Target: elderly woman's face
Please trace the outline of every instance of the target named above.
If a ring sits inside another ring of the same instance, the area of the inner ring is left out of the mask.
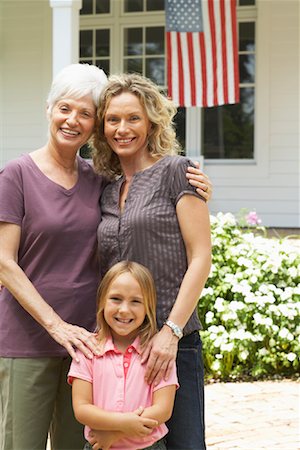
[[[50,138],[57,146],[67,146],[75,149],[79,148],[87,142],[91,136],[94,130],[96,114],[96,108],[91,97],[89,96],[85,96],[77,99],[70,97],[62,97],[54,106],[50,118]]]
[[[111,99],[108,105],[104,119],[104,132],[107,142],[111,148],[120,158],[124,158],[136,156],[142,156],[142,154],[148,154],[147,145],[148,139],[148,135],[151,125],[145,110],[141,104],[139,98],[133,94],[128,92],[124,92]]]

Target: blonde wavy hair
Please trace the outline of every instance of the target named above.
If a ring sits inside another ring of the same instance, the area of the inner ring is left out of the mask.
[[[96,131],[92,141],[93,146],[92,155],[95,171],[100,174],[104,175],[111,179],[115,179],[122,171],[118,157],[111,149],[107,143],[104,133],[104,125],[105,115],[109,104],[112,98],[119,95],[124,92],[128,92],[138,97],[139,100],[145,111],[152,126],[148,136],[148,149],[151,155],[158,159],[166,155],[174,155],[180,153],[180,146],[176,138],[173,120],[177,110],[172,101],[168,99],[150,79],[134,73],[135,74],[128,74],[114,75],[110,76],[108,81],[101,93],[97,115]]]
[[[125,273],[130,273],[138,283],[141,289],[146,313],[144,321],[139,330],[140,342],[142,347],[146,346],[149,341],[157,331],[156,318],[156,292],[154,280],[149,270],[141,264],[130,261],[121,261],[113,266],[108,271],[103,278],[99,286],[97,294],[97,321],[98,339],[100,344],[104,345],[105,341],[110,335],[110,328],[104,317],[104,310],[108,292],[112,284],[117,277]]]

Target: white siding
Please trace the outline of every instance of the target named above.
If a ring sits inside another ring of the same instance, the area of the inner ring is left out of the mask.
[[[210,206],[212,214],[220,211],[237,213],[241,208],[255,209],[262,219],[265,226],[291,227],[300,227],[299,210],[299,38],[299,4],[297,0],[262,0],[257,2],[258,6],[257,23],[257,62],[256,71],[257,81],[256,85],[257,89],[256,140],[256,160],[254,164],[243,165],[223,164],[206,164],[205,169],[212,179],[214,184],[214,196]]]
[[[214,186],[214,194],[210,207],[212,214],[220,211],[237,213],[241,208],[255,209],[262,219],[265,226],[292,227],[300,227],[299,212],[299,7],[299,0],[257,0],[256,49],[256,90],[255,161],[249,164],[215,163],[206,163],[205,170],[212,179]],[[29,152],[45,143],[47,131],[47,124],[45,112],[45,100],[50,86],[52,70],[52,30],[51,9],[47,0],[0,0],[0,168],[8,161],[25,152]]]
[[[0,5],[0,33],[1,51],[0,120],[1,124],[0,133],[0,167],[10,160],[23,153],[32,151],[45,143],[47,132],[46,107],[46,96],[50,86],[52,69],[51,64],[51,9],[47,1],[41,0],[34,1],[20,0],[1,0]]]

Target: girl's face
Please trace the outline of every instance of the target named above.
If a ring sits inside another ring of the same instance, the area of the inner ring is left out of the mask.
[[[148,154],[147,149],[148,135],[151,125],[146,113],[137,96],[128,92],[123,92],[110,100],[104,119],[104,132],[107,142],[113,151],[117,154],[119,158],[132,158],[141,157]]]
[[[138,334],[140,326],[143,324],[146,314],[144,300],[140,286],[136,279],[129,273],[125,272],[114,279],[109,288],[106,296],[104,310],[104,318],[110,329],[115,345],[121,350],[125,350],[134,340]]]
[[[50,117],[50,139],[54,145],[60,148],[70,148],[76,150],[86,143],[93,133],[95,125],[96,110],[91,96],[85,96],[80,98],[65,97],[60,99],[53,107]]]

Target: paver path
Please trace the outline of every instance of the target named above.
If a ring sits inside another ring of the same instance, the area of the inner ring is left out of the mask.
[[[218,383],[205,386],[206,416],[206,441],[208,450],[300,450],[300,444],[300,382],[284,380],[272,382]]]

